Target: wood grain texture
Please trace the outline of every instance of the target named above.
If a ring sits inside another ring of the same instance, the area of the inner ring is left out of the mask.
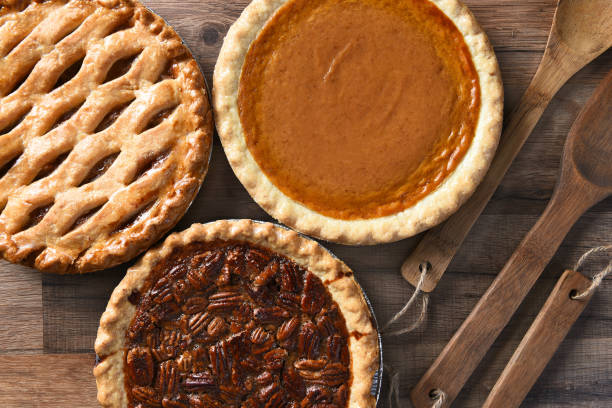
[[[612,66],[612,52],[608,51],[572,78],[558,93],[507,174],[498,190],[473,229],[432,296],[428,319],[422,327],[407,336],[384,338],[385,361],[399,371],[401,378],[400,400],[403,407],[410,407],[409,392],[440,352],[544,209],[554,187],[565,136],[585,101]],[[523,408],[600,407],[612,405],[612,324],[612,285],[606,279],[526,399]],[[555,257],[455,402],[453,407],[468,408],[481,406],[502,370],[564,269],[571,266],[585,250],[612,240],[612,200],[608,199],[590,210],[570,232]],[[507,113],[513,109],[535,71],[544,49],[555,6],[556,0],[467,0],[468,4],[488,34],[497,52],[504,81]],[[92,352],[99,319],[112,290],[125,271],[125,267],[84,276],[45,276],[41,278],[44,316],[44,344],[46,353],[73,353]],[[351,267],[370,298],[380,322],[386,322],[410,297],[413,288],[397,273],[403,260],[419,241],[418,237],[391,244],[360,248],[322,243]],[[215,61],[226,31],[248,2],[244,0],[145,0],[146,4],[166,18],[184,38],[201,65],[210,84]],[[221,149],[219,139],[215,138],[210,171],[196,200],[176,229],[181,230],[193,223],[225,218],[271,219],[252,200],[235,177]],[[92,390],[96,383],[90,374],[91,364],[85,356],[82,379],[74,382],[71,392],[77,397],[84,390]],[[1,287],[7,279],[23,279],[24,268],[11,266],[0,270]],[[21,329],[21,319],[15,313],[0,330],[6,336]],[[63,406],[96,407],[91,397],[94,392],[83,392],[83,404]],[[0,387],[0,399],[7,393],[20,392],[21,388]],[[0,402],[1,407],[30,407],[33,403],[13,404]],[[603,265],[594,263],[585,270],[594,271]],[[383,393],[380,408],[389,408]],[[54,360],[53,365],[61,368],[62,362]],[[6,365],[0,359],[0,374]],[[16,376],[24,383],[28,376]],[[32,277],[41,276],[32,270]]]
[[[590,288],[591,280],[579,272],[568,270],[562,276],[506,366],[486,400],[482,408],[494,408],[502,406],[506,408],[518,408],[554,354],[561,343],[592,297],[592,292],[585,297],[580,299],[572,298],[578,294],[583,294]]]
[[[42,326],[43,318],[42,285],[40,274],[26,267],[12,265],[0,259],[0,354],[42,353],[43,347],[43,333]]]
[[[96,392],[95,382],[88,381],[92,374],[94,359],[94,355],[71,355],[67,355],[7,356],[0,356],[0,406],[9,407],[54,408],[79,407],[96,407]]]

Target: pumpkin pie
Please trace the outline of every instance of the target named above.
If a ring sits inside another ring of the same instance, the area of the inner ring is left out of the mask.
[[[21,1],[0,2],[0,255],[10,261],[34,266],[44,272],[81,273],[110,267],[129,260],[145,250],[173,226],[185,212],[197,193],[206,173],[213,135],[212,115],[203,77],[194,59],[172,28],[139,3],[131,0],[71,0]]]
[[[496,57],[485,35],[466,6],[456,0],[253,0],[229,30],[215,68],[213,93],[218,131],[232,169],[257,203],[275,218],[304,233],[346,244],[371,244],[399,240],[432,227],[453,213],[472,193],[485,174],[496,149],[502,122],[503,92]]]
[[[258,223],[248,220],[235,220],[193,225],[184,232],[173,234],[159,247],[150,251],[132,268],[114,291],[101,320],[95,347],[99,362],[94,370],[97,381],[99,402],[106,407],[191,407],[195,408],[226,407],[256,408],[305,407],[375,407],[375,397],[370,394],[374,374],[378,371],[379,353],[376,329],[366,301],[349,268],[315,242],[292,231],[269,223]]]

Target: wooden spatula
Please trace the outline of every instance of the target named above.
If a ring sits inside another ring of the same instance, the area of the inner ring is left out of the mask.
[[[416,248],[402,266],[402,276],[416,287],[421,275],[420,265],[429,263],[430,266],[422,284],[422,290],[430,292],[434,289],[474,223],[482,212],[516,156],[539,120],[551,100],[564,83],[578,71],[602,53],[612,45],[612,0],[560,0],[555,15],[544,56],[532,81],[517,107],[511,114],[502,135],[498,151],[484,180],[474,194],[457,213],[452,216],[443,224],[427,232]]]
[[[446,397],[443,406],[449,406],[523,300],[546,266],[573,225],[587,209],[612,194],[612,70],[593,94],[571,128],[564,148],[560,177],[552,197],[543,215],[524,239],[492,284],[433,364],[411,393],[415,407],[431,407],[434,390],[441,390]]]

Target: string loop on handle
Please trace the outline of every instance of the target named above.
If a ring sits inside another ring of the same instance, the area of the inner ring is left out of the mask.
[[[430,396],[435,402],[432,406],[432,408],[441,408],[446,400],[446,393],[444,393],[444,391],[437,389],[433,390]]]
[[[591,285],[584,291],[573,296],[572,295],[572,299],[580,300],[585,298],[589,296],[596,288],[600,286],[603,280],[606,276],[612,272],[612,259],[605,268],[600,272],[593,276]],[[575,265],[574,270],[577,271],[582,267],[589,257],[590,257],[594,254],[607,251],[612,249],[612,245],[604,245],[606,246],[595,247],[583,254]]]
[[[405,328],[393,331],[387,331],[392,325],[405,315],[422,292],[422,288],[426,275],[431,270],[431,266],[429,263],[425,263],[420,266],[421,274],[414,292],[408,301],[401,310],[394,315],[384,326],[382,332],[383,335],[396,336],[408,333],[416,329],[425,321],[429,302],[429,295],[425,294],[422,298],[421,310],[419,316],[415,322]]]
[[[426,275],[431,269],[430,263],[425,263],[420,266],[421,274],[417,285],[414,292],[408,301],[401,310],[394,315],[383,327],[382,334],[386,336],[397,336],[411,332],[420,326],[425,320],[429,302],[429,295],[425,294],[422,299],[421,309],[418,318],[412,324],[405,328],[393,331],[387,331],[391,326],[405,315],[417,299],[422,292],[422,288]],[[401,407],[399,395],[400,377],[399,371],[394,370],[390,365],[384,363],[384,368],[389,376],[389,388],[388,401],[389,407]]]

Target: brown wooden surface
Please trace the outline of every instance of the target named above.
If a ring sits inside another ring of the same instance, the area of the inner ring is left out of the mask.
[[[522,302],[556,252],[566,235],[579,218],[591,207],[612,194],[612,169],[607,158],[612,157],[612,70],[597,88],[574,123],[567,137],[562,158],[560,176],[552,197],[542,216],[528,233],[467,318],[411,393],[412,401],[417,408],[427,408],[431,405],[430,390],[440,389],[446,395],[442,408],[450,405]]]
[[[612,67],[612,52],[608,51],[576,75],[558,93],[454,260],[432,296],[429,318],[421,328],[408,335],[384,340],[385,361],[401,372],[401,406],[410,407],[408,393],[440,352],[544,209],[554,186],[565,136],[580,109],[597,84]],[[25,394],[35,398],[39,384],[46,384],[57,390],[55,407],[94,407],[95,383],[90,373],[93,365],[91,355],[99,319],[113,288],[122,277],[126,266],[82,277],[42,276],[36,272],[0,261],[0,407],[37,406],[34,402],[19,401]],[[526,399],[523,407],[606,407],[612,404],[612,286],[606,279]],[[612,241],[612,199],[607,199],[589,211],[572,229],[547,269],[455,402],[456,407],[480,407],[500,373],[564,269],[571,266],[585,250]],[[555,6],[555,0],[467,0],[468,4],[489,35],[499,57],[506,93],[506,113],[514,107],[534,73],[544,49]],[[324,244],[350,265],[371,299],[379,321],[384,322],[409,298],[413,288],[398,274],[402,261],[418,241],[419,237],[392,244],[361,248]],[[145,2],[170,22],[189,44],[210,81],[215,60],[225,32],[246,4],[247,0],[192,0],[188,1],[157,0]],[[218,219],[246,217],[265,220],[270,219],[250,198],[234,176],[216,138],[210,171],[200,193],[187,215],[176,228],[183,229],[192,223]],[[74,398],[78,404],[63,402],[62,398]],[[65,356],[41,358],[40,353]],[[16,368],[12,355],[23,363]],[[38,406],[54,407],[49,401]]]
[[[540,375],[575,322],[583,311],[592,296],[593,292],[588,292],[591,282],[589,278],[579,272],[568,270],[562,276],[506,366],[485,402],[482,408],[494,408],[502,406],[506,408],[518,408],[525,397]],[[577,294],[587,294],[579,299],[573,298]]]

